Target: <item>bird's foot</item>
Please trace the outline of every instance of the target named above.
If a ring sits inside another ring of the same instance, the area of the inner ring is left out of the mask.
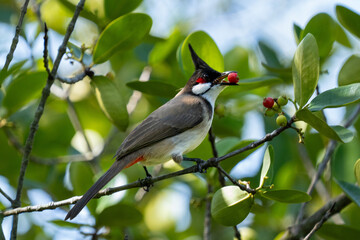
[[[143,179],[139,179],[139,180],[141,184],[141,185],[146,192],[149,192],[150,188],[154,185],[152,181],[152,176],[148,171],[146,167],[144,165],[144,169],[146,173],[146,177]]]
[[[203,164],[206,162],[204,160],[197,158],[191,158],[183,157],[183,161],[188,161],[195,162],[197,166],[197,171],[200,173],[206,173],[206,168],[203,168]]]

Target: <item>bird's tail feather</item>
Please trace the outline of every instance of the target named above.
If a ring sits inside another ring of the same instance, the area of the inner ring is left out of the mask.
[[[79,213],[94,196],[113,178],[128,164],[127,161],[115,161],[114,163],[106,173],[98,179],[98,180],[83,196],[73,207],[68,213],[65,218],[65,220],[75,218]]]

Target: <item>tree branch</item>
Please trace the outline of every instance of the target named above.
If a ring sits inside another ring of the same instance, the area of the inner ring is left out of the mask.
[[[278,128],[271,133],[267,134],[261,139],[250,144],[240,149],[234,151],[216,159],[217,164],[218,163],[226,159],[234,156],[241,153],[251,149],[255,148],[260,145],[261,145],[266,142],[270,141],[275,137],[285,130],[291,127],[291,124],[294,123],[295,119],[295,117],[292,117],[288,122],[286,126]]]
[[[16,27],[15,33],[8,55],[7,53],[6,61],[2,70],[2,71],[6,71],[8,68],[13,58],[13,55],[17,46],[20,33],[25,15],[26,15],[27,9],[29,2],[29,0],[25,0],[25,1],[21,9],[21,11],[18,23]]]
[[[321,227],[325,221],[327,221],[330,216],[331,212],[334,207],[334,205],[332,205],[332,206],[321,219],[318,223],[316,223],[312,230],[308,233],[304,239],[305,240],[309,240],[314,233],[321,228]]]
[[[0,187],[0,193],[12,204],[13,204],[13,200],[9,195],[4,192],[6,191],[3,191]]]
[[[287,126],[279,128],[268,134],[263,138],[257,141],[255,141],[247,146],[240,149],[234,151],[228,154],[218,158],[211,158],[206,161],[202,160],[200,164],[201,166],[200,168],[196,165],[184,169],[179,171],[156,177],[147,180],[147,184],[152,184],[156,182],[171,178],[188,174],[193,173],[199,172],[200,169],[205,169],[212,167],[217,167],[219,162],[248,150],[255,148],[265,142],[270,141],[275,137],[285,130],[290,127],[294,120],[293,119],[289,121]],[[54,209],[58,207],[76,203],[82,196],[77,196],[69,199],[64,200],[56,202],[52,202],[44,205],[30,206],[4,211],[1,214],[5,217],[22,213],[28,212],[41,211],[49,209]],[[141,180],[121,186],[112,188],[107,188],[99,192],[94,198],[99,198],[106,195],[110,195],[117,192],[133,188],[143,187],[144,181]]]
[[[300,223],[296,225],[290,227],[281,239],[284,240],[293,240],[300,239],[309,233],[314,229],[314,232],[318,230],[317,228],[313,229],[315,225],[321,222],[323,223],[332,216],[338,213],[352,202],[352,200],[348,198],[345,194],[340,194],[339,196],[332,200],[328,202],[320,209],[312,215],[304,220]],[[325,219],[324,216],[328,216]]]
[[[94,72],[89,68],[85,68],[84,71],[78,74],[73,77],[69,78],[64,77],[56,76],[56,79],[60,81],[61,82],[69,84],[73,84],[82,80],[87,76],[89,76],[91,79],[94,75]]]
[[[314,175],[310,185],[308,188],[307,192],[310,196],[311,195],[314,189],[316,184],[319,180],[321,176],[326,168],[327,165],[330,160],[333,153],[335,149],[338,144],[335,140],[331,140],[328,145],[326,149],[326,152],[323,159],[319,165],[318,169],[315,175]],[[360,112],[360,104],[359,104],[343,126],[347,128],[352,125],[352,124],[357,118]],[[298,216],[296,220],[296,223],[298,223],[302,220],[304,213],[305,208],[309,202],[306,202],[301,205]]]
[[[242,190],[252,194],[255,194],[256,192],[256,190],[252,189],[249,184],[244,185],[242,184],[241,184],[229,175],[221,166],[217,166],[217,169],[229,179],[233,184],[237,186]]]
[[[210,240],[211,238],[211,200],[210,193],[211,195],[213,193],[213,189],[212,185],[208,183],[207,186],[208,189],[207,194],[205,208],[204,228],[203,233],[203,239],[206,240]]]
[[[16,208],[21,206],[21,197],[26,169],[29,162],[29,157],[32,149],[34,137],[37,130],[39,122],[44,110],[45,104],[47,99],[50,94],[50,89],[52,85],[62,58],[66,50],[66,46],[69,40],[74,28],[79,15],[84,6],[85,0],[80,0],[76,8],[72,19],[69,24],[65,35],[62,43],[59,48],[57,56],[54,63],[53,68],[51,72],[48,76],[46,84],[42,92],[41,99],[36,111],[34,119],[31,125],[29,134],[25,144],[24,153],[22,160],[17,189],[16,197],[14,201],[13,207]],[[16,214],[13,218],[11,235],[11,239],[16,239],[17,235],[18,217]]]

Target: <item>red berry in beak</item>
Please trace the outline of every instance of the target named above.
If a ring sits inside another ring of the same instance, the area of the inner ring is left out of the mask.
[[[235,83],[235,84],[239,81],[239,77],[238,77],[237,73],[233,72],[234,73],[231,73],[228,75],[228,79],[230,83]]]
[[[266,97],[268,98],[264,98],[263,102],[263,106],[267,108],[272,108],[274,104],[274,99],[270,97]]]

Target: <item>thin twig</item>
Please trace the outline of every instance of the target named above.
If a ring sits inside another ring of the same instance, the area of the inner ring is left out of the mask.
[[[89,68],[85,68],[82,72],[78,74],[73,77],[69,78],[57,76],[56,75],[56,79],[60,81],[61,82],[69,84],[73,84],[78,82],[82,80],[87,76],[89,76],[91,79],[94,75],[94,72]]]
[[[43,57],[44,67],[46,70],[48,75],[51,75],[51,72],[49,68],[48,59],[48,29],[46,23],[44,23],[44,46]]]
[[[238,226],[234,226],[233,228],[235,233],[235,237],[237,240],[241,240],[241,236],[240,232],[237,227]]]
[[[338,144],[335,140],[331,140],[328,145],[326,149],[326,152],[323,159],[319,165],[318,169],[315,175],[314,175],[310,185],[309,186],[307,192],[310,196],[311,195],[317,182],[318,182],[323,173],[326,168],[327,165],[330,160],[335,149]],[[360,103],[349,118],[343,126],[347,128],[352,125],[352,124],[357,118],[360,112]],[[302,219],[304,215],[304,212],[305,208],[309,202],[306,202],[301,205],[296,221],[296,223],[299,223]]]
[[[215,139],[215,135],[213,134],[212,127],[209,130],[209,137],[208,137],[211,144],[213,156],[216,158],[218,157],[218,153],[216,148]]]
[[[309,240],[314,233],[321,228],[321,226],[325,223],[323,222],[327,221],[331,214],[331,212],[333,209],[335,205],[335,202],[331,207],[321,219],[318,223],[316,223],[312,230],[308,233],[304,239],[305,240]]]
[[[280,240],[296,240],[300,239],[305,236],[310,232],[311,232],[315,225],[321,221],[325,215],[328,215],[327,219],[324,222],[332,216],[338,213],[352,202],[352,200],[348,198],[345,194],[340,194],[339,196],[332,200],[326,203],[322,208],[317,211],[312,215],[296,225],[289,227],[287,231]]]
[[[175,177],[187,174],[199,172],[200,169],[203,170],[212,167],[218,167],[218,160],[221,159],[222,161],[235,155],[251,149],[256,147],[261,144],[267,141],[271,141],[274,137],[278,135],[287,128],[286,127],[282,127],[275,130],[271,133],[266,135],[263,139],[256,141],[243,148],[230,153],[224,156],[217,158],[211,158],[206,161],[202,161],[200,168],[196,165],[190,167],[179,171],[156,177],[149,179],[148,180],[147,184],[152,184],[156,182]],[[14,215],[26,212],[41,211],[48,209],[54,209],[58,207],[76,203],[82,196],[75,197],[57,202],[53,202],[43,205],[33,206],[29,206],[21,208],[17,208],[12,210],[9,210],[2,212],[2,216],[7,216]],[[106,195],[110,195],[117,192],[132,188],[136,188],[143,187],[144,181],[137,181],[132,183],[117,187],[104,189],[97,194],[94,198],[99,198]]]
[[[285,130],[291,127],[291,124],[295,121],[295,117],[292,117],[289,121],[287,125],[283,127],[281,127],[275,130],[271,133],[266,134],[263,138],[248,145],[240,149],[234,151],[216,159],[217,164],[218,163],[226,159],[231,157],[248,150],[255,148],[260,145],[261,145],[266,142],[270,141],[275,137]]]
[[[12,204],[13,204],[13,200],[9,195],[4,192],[6,191],[3,191],[0,187],[0,193]]]
[[[248,184],[246,185],[241,184],[229,175],[221,166],[217,166],[217,169],[223,173],[221,174],[224,174],[233,184],[237,186],[242,190],[252,194],[255,194],[256,192],[256,190],[252,189]]]
[[[203,237],[204,240],[210,240],[211,238],[211,201],[210,194],[214,193],[213,192],[213,188],[212,185],[208,183],[207,186],[208,189],[207,194],[208,196],[206,197],[205,212],[204,224]]]
[[[300,156],[300,158],[302,161],[307,174],[310,179],[316,174],[316,171],[312,163],[307,151],[305,147],[301,144],[298,148]],[[322,182],[323,181],[319,181],[315,186],[318,193],[324,202],[327,202],[331,197],[325,186]]]
[[[23,21],[27,11],[28,3],[29,5],[29,0],[25,0],[25,1],[21,9],[21,11],[18,23],[16,27],[15,33],[8,55],[7,53],[6,61],[2,70],[2,71],[6,71],[8,68],[13,58],[13,55],[17,46],[20,33],[20,32],[22,28]]]
[[[213,191],[213,187],[209,181],[207,183],[207,187],[208,191],[207,192],[205,213],[204,222],[203,239],[206,240],[210,240],[211,238],[211,198],[209,197],[210,195]],[[216,148],[215,139],[215,135],[213,134],[212,127],[210,127],[209,132],[208,140],[210,141],[212,149],[213,157],[217,158],[218,157],[218,153]],[[220,174],[219,176],[219,182],[220,180]]]
[[[48,75],[46,85],[43,89],[40,101],[36,111],[35,116],[30,128],[29,134],[27,138],[24,150],[18,182],[16,197],[14,201],[14,208],[21,207],[21,197],[26,169],[29,162],[29,158],[32,148],[35,134],[37,130],[40,119],[43,113],[46,101],[50,94],[50,89],[52,85],[62,58],[66,50],[66,46],[69,40],[74,28],[79,15],[84,6],[85,0],[80,0],[76,8],[72,19],[69,24],[65,35],[62,43],[59,48],[57,56],[54,63],[53,68],[50,75]],[[13,217],[11,236],[11,239],[16,239],[17,235],[18,217],[17,215]]]

